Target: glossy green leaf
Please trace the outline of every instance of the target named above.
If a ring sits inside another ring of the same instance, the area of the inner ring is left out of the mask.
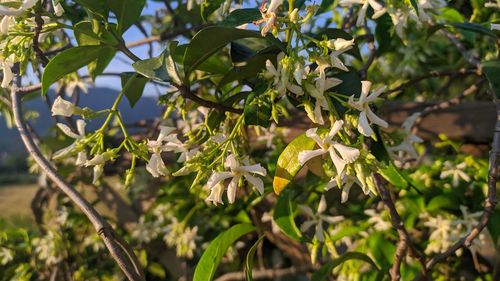
[[[271,113],[271,106],[268,96],[264,95],[260,95],[259,93],[253,92],[248,96],[244,108],[244,119],[246,125],[256,125],[264,127],[268,127],[270,123]]]
[[[111,11],[116,15],[118,24],[118,30],[121,35],[123,33],[138,20],[140,16],[145,4],[145,0],[108,0],[108,5]]]
[[[338,258],[331,261],[321,267],[318,271],[314,272],[311,278],[312,281],[318,281],[327,280],[331,275],[333,269],[346,261],[351,260],[361,260],[366,262],[370,264],[375,270],[380,271],[374,261],[367,255],[363,253],[359,252],[347,252]]]
[[[303,133],[297,137],[287,145],[279,157],[277,163],[275,175],[273,181],[273,188],[276,194],[280,194],[289,184],[302,167],[298,160],[298,155],[301,151],[308,150],[312,150],[316,144],[313,139],[308,137]]]
[[[261,19],[262,17],[260,10],[255,8],[248,8],[244,9],[238,9],[233,11],[218,25],[222,26],[231,27],[235,27]]]
[[[396,167],[390,162],[389,163],[385,168],[384,168],[379,171],[382,176],[389,182],[396,187],[403,188],[404,188],[408,187],[408,183],[405,178],[401,175]]]
[[[146,77],[151,79],[165,82],[169,82],[171,80],[167,70],[168,60],[168,51],[166,50],[157,57],[143,60],[135,62],[132,66],[136,71]]]
[[[65,50],[60,53],[51,60],[47,65],[43,74],[42,81],[42,94],[45,95],[50,86],[59,79],[70,73],[74,72],[96,60],[100,56],[103,51],[108,51],[106,50],[112,47],[104,46],[81,46]]]
[[[201,5],[201,16],[204,21],[207,21],[209,16],[214,12],[221,7],[221,5],[226,1],[224,0],[205,0]]]
[[[456,198],[454,198],[448,195],[439,195],[432,198],[427,205],[427,211],[431,211],[430,212],[442,209],[457,209],[457,202]]]
[[[262,241],[265,236],[261,236],[254,244],[247,253],[245,265],[245,276],[247,281],[253,281],[252,272],[254,265],[254,257],[259,245]]]
[[[89,73],[92,79],[95,80],[97,76],[98,76],[103,73],[105,69],[109,64],[114,57],[117,51],[113,48],[103,48],[102,50],[95,61],[90,63],[88,66]]]
[[[478,24],[469,22],[464,22],[460,23],[453,23],[450,25],[458,29],[469,31],[484,35],[490,36],[496,39],[496,34],[490,29]]]
[[[256,230],[255,227],[249,224],[239,224],[230,228],[224,232],[220,234],[213,240],[212,240],[200,259],[195,269],[193,281],[208,281],[213,279],[214,275],[219,264],[221,260],[228,248],[242,236]]]
[[[303,241],[303,236],[296,224],[294,218],[291,197],[291,191],[285,191],[278,199],[275,206],[273,217],[273,219],[278,226],[281,230],[281,231],[294,240],[299,241]]]
[[[106,2],[108,1],[96,0],[75,0],[75,2],[76,2],[83,6],[88,12],[90,14],[94,16],[97,16],[104,20],[108,20],[109,10],[107,3]]]
[[[499,59],[494,61],[488,61],[483,63],[483,72],[488,80],[491,89],[498,99],[499,97],[500,99],[500,63]]]
[[[149,79],[139,74],[132,72],[125,72],[120,74],[121,79],[122,91],[127,98],[131,107],[133,107],[141,97],[143,93],[145,86]]]
[[[416,0],[410,0],[410,2],[415,11],[418,17],[419,14],[419,11],[418,4]]]
[[[223,48],[232,41],[243,38],[257,38],[263,40],[270,40],[275,41],[272,39],[267,39],[261,36],[259,32],[248,30],[218,26],[211,26],[201,30],[196,34],[188,45],[183,60],[184,69],[186,77],[202,63],[219,50]]]

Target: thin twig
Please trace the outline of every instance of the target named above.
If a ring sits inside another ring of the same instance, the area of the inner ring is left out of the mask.
[[[20,96],[17,92],[17,85],[21,84],[18,76],[17,81],[11,88],[11,98],[14,120],[23,142],[29,153],[35,161],[60,190],[66,194],[81,210],[91,222],[96,230],[103,240],[111,255],[127,278],[133,281],[141,281],[145,280],[140,265],[135,262],[136,259],[129,247],[123,240],[116,238],[118,237],[112,228],[85,198],[59,176],[56,170],[51,164],[43,155],[34,141],[22,117],[23,116],[21,107]]]
[[[252,270],[252,275],[253,279],[266,279],[273,280],[280,279],[284,277],[296,275],[296,274],[308,272],[312,268],[308,266],[296,267],[292,267],[279,269],[264,269]],[[214,280],[219,281],[229,281],[246,280],[246,276],[244,272],[231,272],[223,275]]]
[[[477,58],[467,50],[457,37],[457,36],[452,34],[443,28],[441,31],[456,47],[460,52],[466,61],[471,65],[478,69],[481,69],[481,64],[478,58]]]
[[[203,99],[192,93],[190,89],[186,86],[182,85],[178,85],[172,84],[179,90],[181,94],[184,98],[189,99],[198,104],[209,108],[212,108],[218,111],[223,112],[230,112],[238,114],[242,114],[244,110],[225,106],[225,105],[210,101]]]
[[[497,202],[497,197],[496,193],[498,173],[499,173],[498,164],[500,160],[500,104],[495,100],[497,108],[497,120],[496,122],[489,162],[488,181],[488,193],[485,202],[484,211],[478,224],[468,234],[463,237],[447,250],[446,251],[435,256],[430,260],[428,262],[426,267],[429,272],[438,263],[444,260],[453,254],[459,249],[463,247],[469,247],[473,241],[482,231],[488,223],[495,209]]]
[[[421,76],[418,77],[408,81],[393,89],[388,90],[381,95],[387,95],[392,93],[401,91],[422,81],[425,80],[432,78],[442,77],[449,76],[464,76],[472,74],[475,74],[480,75],[479,71],[478,70],[474,68],[469,68],[467,69],[463,68],[465,69],[461,69],[458,71],[444,71],[440,72],[436,71],[432,71],[429,73],[425,75]]]
[[[394,258],[394,263],[390,271],[391,279],[394,280],[401,280],[400,270],[401,264],[409,248],[411,253],[420,263],[422,265],[423,275],[426,276],[427,272],[425,265],[425,258],[414,245],[411,240],[411,238],[403,223],[394,203],[389,191],[385,187],[383,178],[378,174],[374,174],[373,177],[374,178],[377,190],[382,200],[389,210],[391,218],[391,223],[398,233],[399,241]]]
[[[43,25],[44,22],[39,12],[35,12],[35,21],[36,25],[34,30],[33,43],[33,49],[41,63],[44,67],[46,66],[49,61],[45,54],[44,53],[40,48],[39,43],[39,38]]]

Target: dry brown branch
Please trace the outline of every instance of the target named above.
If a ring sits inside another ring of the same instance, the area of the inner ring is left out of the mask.
[[[444,260],[453,254],[459,249],[463,247],[469,247],[477,236],[481,233],[488,223],[497,203],[497,197],[496,193],[498,172],[498,163],[500,159],[500,104],[496,100],[497,110],[497,118],[489,161],[488,182],[488,193],[485,201],[484,212],[478,224],[468,234],[463,237],[447,250],[446,251],[435,256],[427,262],[426,268],[429,272],[438,263]]]
[[[427,272],[425,265],[425,258],[414,245],[411,240],[411,238],[403,223],[401,218],[394,204],[394,202],[389,191],[385,187],[384,179],[378,174],[373,175],[376,184],[377,190],[382,200],[389,210],[391,218],[391,223],[398,233],[399,241],[394,258],[394,263],[390,271],[391,279],[394,280],[401,280],[400,270],[401,264],[408,250],[410,250],[412,256],[414,256],[420,263],[422,265],[423,275],[426,276]]]
[[[306,265],[301,267],[293,267],[277,269],[264,269],[252,270],[252,276],[255,280],[259,279],[263,279],[276,280],[276,279],[285,280],[284,277],[291,276],[301,273],[305,273],[312,269]],[[223,275],[214,280],[219,281],[229,281],[246,280],[245,272],[231,272]]]
[[[17,81],[11,88],[11,96],[12,108],[14,116],[14,121],[20,134],[22,140],[26,148],[31,156],[39,166],[62,192],[66,194],[81,210],[91,222],[97,232],[103,240],[111,255],[127,278],[133,281],[137,280],[141,281],[145,280],[141,269],[133,252],[125,241],[118,237],[112,228],[85,198],[59,176],[56,170],[40,151],[29,131],[23,118],[20,96],[17,92],[17,85],[21,84],[18,76]]]

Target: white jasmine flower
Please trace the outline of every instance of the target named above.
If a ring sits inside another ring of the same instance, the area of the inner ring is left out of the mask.
[[[1,265],[5,265],[14,259],[14,252],[8,248],[4,247],[0,247],[0,263]]]
[[[383,215],[378,213],[373,209],[368,209],[363,212],[370,217],[367,222],[371,224],[373,224],[373,227],[378,231],[382,231],[380,232],[386,231],[392,228],[392,224],[386,220],[388,218]]]
[[[428,217],[426,222],[423,224],[433,230],[429,237],[429,243],[426,248],[424,252],[427,254],[434,253],[440,253],[448,249],[458,237],[459,233],[457,232],[457,228],[453,226],[452,220],[439,215],[436,217]]]
[[[7,6],[0,5],[0,15],[9,16],[17,16],[21,15],[25,11],[29,9],[35,5],[38,0],[24,0],[20,8],[16,9],[5,7]]]
[[[210,193],[208,197],[207,197],[205,201],[210,202],[211,202],[215,205],[221,204],[223,205],[224,204],[222,198],[223,194],[225,190],[225,186],[220,182],[211,187],[210,189]]]
[[[160,153],[168,149],[164,146],[164,142],[170,142],[172,147],[172,142],[176,142],[177,138],[175,134],[171,133],[177,129],[174,127],[161,126],[159,135],[157,140],[148,140],[147,145],[149,150],[152,154],[146,166],[147,171],[151,173],[154,177],[165,176],[169,173],[163,161]]]
[[[10,26],[14,25],[15,23],[15,17],[13,16],[4,16],[0,22],[0,34],[8,34],[8,33]]]
[[[60,262],[63,258],[63,254],[64,244],[60,235],[56,234],[53,230],[49,230],[45,236],[34,238],[33,241],[34,251],[39,259],[45,262],[46,265],[55,265]]]
[[[54,153],[53,159],[57,160],[63,158],[73,151],[76,147],[79,141],[85,138],[85,130],[86,124],[84,120],[80,119],[76,121],[78,134],[74,133],[67,125],[60,123],[56,124],[62,132],[69,137],[75,139],[73,143],[67,147],[59,150]],[[85,150],[78,152],[77,160],[75,164],[78,166],[83,166],[87,161],[87,156]]]
[[[338,187],[341,188],[341,203],[343,203],[347,202],[348,198],[349,192],[354,183],[361,187],[363,186],[356,176],[349,175],[344,175],[342,178],[341,182],[341,186]],[[334,187],[338,186],[338,182],[339,182],[336,178],[332,178],[327,184],[325,187],[325,191],[329,190]],[[369,189],[365,189],[364,187],[363,191],[366,196],[370,193]]]
[[[403,123],[401,127],[406,135],[403,140],[399,145],[387,148],[390,152],[394,152],[399,151],[400,153],[399,157],[402,158],[402,153],[406,153],[414,159],[418,157],[418,155],[413,145],[415,143],[420,143],[424,141],[421,138],[412,133],[412,129],[417,119],[420,115],[420,113],[414,113],[407,118]]]
[[[155,220],[151,221],[145,221],[145,217],[141,215],[138,222],[135,226],[131,234],[134,239],[141,243],[145,243],[145,244],[149,243],[155,239],[163,233],[165,229],[160,225],[160,221]]]
[[[276,20],[277,18],[276,11],[283,2],[283,0],[272,0],[267,8],[267,10],[263,5],[261,8],[262,20],[256,23],[266,22],[265,23],[265,24],[261,31],[261,35],[264,36],[276,25]]]
[[[488,2],[484,4],[486,6],[484,7],[491,8],[495,8],[500,9],[500,0],[496,0],[496,4],[495,2]]]
[[[302,213],[311,219],[305,221],[300,227],[300,231],[304,232],[314,225],[315,225],[315,237],[319,240],[317,241],[323,242],[325,239],[323,226],[323,222],[330,224],[334,224],[338,222],[343,220],[345,218],[342,216],[330,216],[323,214],[327,208],[327,204],[324,195],[322,195],[319,203],[318,208],[315,214],[310,207],[306,205],[300,205],[298,206]]]
[[[61,98],[63,97],[59,96],[55,99],[51,109],[52,115],[53,116],[60,115],[62,116],[69,117],[73,115],[77,110],[77,107],[72,103]]]
[[[446,1],[442,0],[419,0],[418,3],[418,16],[420,20],[424,22],[428,22],[432,20],[431,16],[427,13],[430,11],[434,11],[438,9],[442,8],[446,6]]]
[[[235,200],[235,198],[239,180],[243,177],[253,186],[255,187],[260,194],[264,194],[264,185],[262,179],[254,176],[251,174],[256,174],[262,176],[266,176],[267,172],[260,164],[250,165],[245,165],[243,166],[238,163],[234,154],[230,154],[226,159],[224,166],[225,168],[231,170],[229,171],[215,172],[209,179],[207,183],[208,188],[212,189],[216,185],[221,182],[227,179],[232,178],[229,184],[227,192],[228,201],[232,204]]]
[[[106,161],[110,160],[111,159],[111,155],[110,152],[103,152],[105,153],[95,155],[93,158],[85,162],[85,165],[86,167],[98,165],[104,165]]]
[[[56,5],[55,0],[52,0],[53,8],[54,6],[54,11],[55,15],[59,17],[63,15],[64,11],[64,10],[61,4],[59,3],[57,3]]]
[[[405,38],[405,30],[407,26],[408,22],[408,17],[413,15],[415,19],[418,23],[418,17],[412,13],[407,9],[406,10],[400,9],[398,8],[393,10],[389,13],[397,35],[401,38]]]
[[[303,165],[312,158],[329,153],[330,156],[337,170],[337,175],[342,175],[346,165],[355,161],[359,155],[359,150],[355,148],[344,145],[334,140],[334,138],[340,130],[344,123],[342,120],[337,120],[328,134],[323,139],[316,133],[318,128],[313,128],[306,131],[306,136],[313,139],[320,148],[315,150],[309,150],[301,151],[298,156],[298,160],[301,165]]]
[[[3,79],[1,85],[2,88],[7,88],[10,84],[14,76],[12,71],[11,68],[13,65],[13,63],[12,56],[4,60],[0,61],[1,66],[3,71]],[[2,27],[3,25],[3,20],[2,22]]]
[[[167,228],[167,233],[163,238],[166,244],[171,247],[176,247],[176,253],[178,257],[186,257],[190,259],[194,257],[194,252],[196,249],[196,240],[199,240],[200,238],[197,234],[198,227],[196,226],[192,228],[186,226],[185,223],[179,221],[174,217],[171,224]]]
[[[354,94],[349,99],[349,105],[355,109],[360,111],[360,115],[358,119],[358,131],[362,134],[369,137],[375,133],[370,126],[370,122],[384,128],[388,128],[388,123],[373,113],[369,105],[371,103],[377,100],[379,95],[384,92],[385,88],[386,87],[382,87],[370,93],[369,95],[372,82],[366,81],[362,81],[362,91],[360,97],[357,101],[354,101]]]
[[[462,170],[466,168],[466,163],[464,162],[458,165],[454,166],[450,161],[445,161],[444,164],[443,170],[440,175],[440,178],[443,179],[447,178],[451,176],[452,178],[452,186],[454,187],[458,187],[460,180],[461,179],[466,182],[470,182],[470,177]]]
[[[497,24],[491,23],[491,30],[500,30],[500,24]]]
[[[338,4],[344,7],[352,7],[352,6],[357,4],[362,5],[358,13],[358,16],[356,24],[359,27],[363,26],[365,21],[366,13],[369,5],[373,8],[374,12],[372,19],[376,19],[381,16],[386,12],[386,9],[380,4],[377,1],[373,0],[340,0]]]
[[[276,91],[282,96],[286,95],[287,90],[297,95],[298,96],[303,95],[303,91],[300,86],[296,85],[289,81],[289,70],[290,58],[285,56],[283,52],[277,55],[277,67],[274,66],[270,60],[266,60],[266,67],[267,71],[266,75],[274,78],[273,86],[274,86]],[[300,80],[296,80],[299,85],[302,78],[301,71],[301,67],[299,63],[295,64],[296,69],[294,72],[294,77],[297,79],[300,75]]]
[[[353,47],[354,43],[354,39],[350,40],[346,40],[341,38],[336,38],[338,39],[333,39],[328,41],[326,46],[333,50],[330,55],[330,62],[331,66],[340,69],[344,71],[349,71],[348,69],[340,59],[339,56],[340,55],[349,50]]]
[[[203,4],[204,0],[188,0],[187,3],[187,11],[191,11],[194,6],[194,4],[199,5]]]

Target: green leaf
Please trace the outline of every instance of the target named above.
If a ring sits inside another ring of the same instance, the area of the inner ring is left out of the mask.
[[[186,78],[199,65],[219,50],[223,48],[232,41],[243,38],[256,38],[264,40],[268,40],[276,44],[280,44],[274,38],[268,37],[264,38],[258,32],[249,30],[218,26],[211,26],[201,30],[196,34],[188,45],[184,55],[183,64]]]
[[[331,261],[322,266],[318,271],[314,272],[311,278],[311,281],[317,281],[328,280],[328,278],[331,274],[332,270],[337,266],[345,262],[346,261],[355,259],[356,260],[361,260],[366,262],[370,264],[375,270],[380,271],[380,270],[372,259],[367,255],[363,253],[359,252],[347,252],[338,258]]]
[[[298,160],[298,155],[301,151],[308,150],[312,150],[316,144],[313,139],[308,137],[303,133],[297,137],[287,145],[279,157],[277,163],[275,175],[273,181],[273,188],[276,194],[280,194],[289,184],[302,167]]]
[[[427,205],[427,211],[434,211],[442,209],[450,209],[455,210],[457,206],[457,201],[455,198],[451,197],[448,195],[439,195],[432,198]]]
[[[227,72],[230,67],[230,63],[228,60],[224,60],[219,56],[215,53],[193,69],[194,70],[199,70],[212,73],[221,74]],[[177,46],[175,52],[172,53],[172,56],[175,62],[180,66],[182,66],[184,60],[184,56],[188,46],[187,44]]]
[[[388,181],[393,185],[396,187],[403,188],[407,188],[408,184],[408,183],[404,177],[400,174],[398,170],[392,163],[393,162],[389,162],[389,163],[385,168],[381,169],[380,170],[380,174]]]
[[[200,259],[195,269],[193,281],[203,281],[212,280],[214,276],[216,270],[222,258],[229,247],[237,240],[244,235],[249,233],[255,230],[255,227],[249,224],[239,224],[232,227],[224,232],[220,234],[213,240],[212,240]]]
[[[79,46],[94,45],[99,45],[100,43],[100,39],[98,34],[94,33],[92,23],[89,21],[82,21],[75,24],[74,29],[74,34],[75,38],[77,41]]]
[[[266,61],[274,58],[277,56],[274,54],[263,54],[261,55],[256,55],[250,58],[246,61],[244,65],[240,66],[235,66],[229,71],[225,74],[223,78],[219,81],[218,88],[223,86],[234,81],[240,81],[251,78],[254,78],[260,73],[264,70]]]
[[[496,39],[496,34],[490,29],[478,24],[469,22],[464,22],[462,23],[452,23],[451,26],[455,27],[455,28],[473,32],[484,35],[490,36]]]
[[[86,9],[88,13],[94,16],[97,16],[102,19],[106,21],[107,21],[109,13],[109,9],[107,5],[107,1],[97,0],[76,0],[74,1],[78,3],[81,5]]]
[[[483,67],[482,70],[489,82],[490,86],[491,89],[498,99],[500,96],[500,60],[496,60],[494,61],[488,61],[483,63]]]
[[[127,98],[131,107],[133,107],[141,97],[143,93],[145,86],[148,81],[146,77],[133,72],[124,72],[120,74],[121,79],[122,91]]]
[[[103,51],[108,51],[106,50],[112,47],[98,45],[100,46],[82,46],[69,49],[63,51],[53,58],[47,65],[43,74],[42,81],[42,95],[45,95],[50,86],[55,82],[67,74],[74,72],[86,65],[87,65],[94,61],[100,56]]]
[[[103,48],[99,54],[95,62],[90,63],[88,66],[89,73],[92,79],[95,80],[97,76],[98,76],[103,73],[105,69],[109,64],[114,57],[117,51],[113,48]]]
[[[291,191],[285,191],[278,199],[276,203],[274,212],[273,219],[278,226],[281,230],[281,231],[294,240],[299,241],[304,240],[303,236],[296,224],[294,218],[292,206],[291,195]]]
[[[118,24],[118,30],[120,34],[122,34],[139,19],[140,16],[145,4],[145,0],[109,0],[108,3],[110,10],[116,15]]]
[[[246,259],[245,268],[245,272],[246,280],[248,281],[252,281],[253,279],[252,275],[252,271],[254,264],[254,257],[259,245],[262,241],[265,236],[261,236],[250,249],[247,254]]]
[[[419,14],[419,11],[417,1],[415,0],[410,0],[410,2],[415,11],[418,17]]]
[[[268,127],[270,123],[271,111],[271,106],[267,95],[262,95],[257,92],[252,92],[248,97],[245,104],[244,109],[244,119],[246,125],[258,125],[264,127]]]
[[[171,80],[167,70],[168,60],[169,55],[167,50],[163,51],[158,57],[147,59],[135,62],[132,66],[136,71],[146,77],[151,79],[165,82],[169,82]]]
[[[226,1],[224,0],[206,0],[202,3],[201,8],[201,16],[204,21],[207,21],[208,17],[214,12],[221,7],[221,5]]]
[[[238,9],[231,12],[223,21],[219,23],[220,26],[231,27],[235,27],[261,19],[262,17],[260,10],[255,8],[248,8],[244,9]]]

